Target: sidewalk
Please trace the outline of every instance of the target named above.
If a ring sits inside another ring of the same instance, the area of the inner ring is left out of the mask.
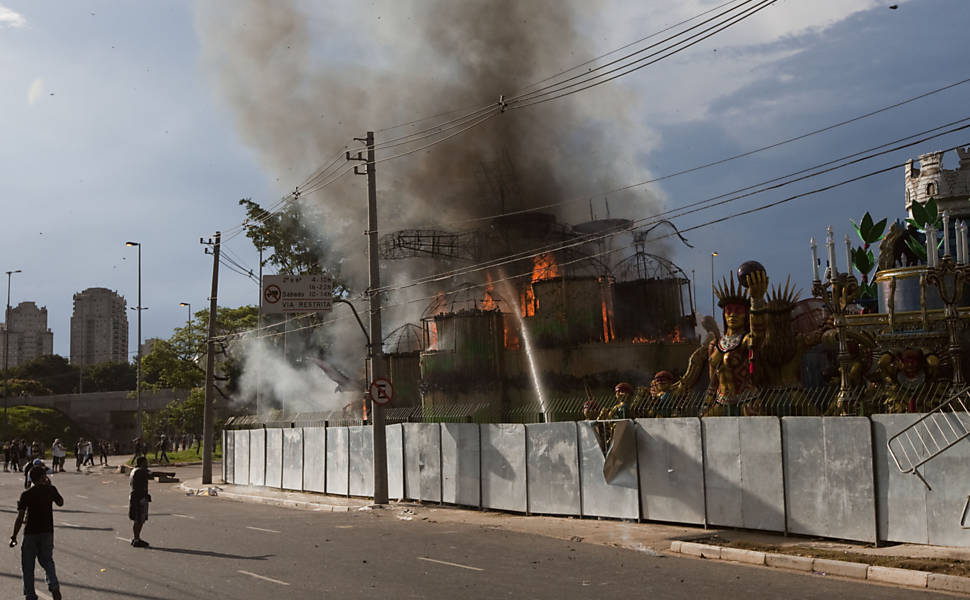
[[[866,579],[880,583],[933,589],[970,594],[970,548],[943,547],[907,544],[884,544],[880,547],[859,543],[741,530],[708,528],[658,523],[640,523],[616,520],[528,515],[408,501],[394,501],[384,506],[375,505],[368,499],[227,484],[202,485],[201,477],[186,473],[181,488],[189,495],[212,496],[219,499],[275,505],[295,509],[325,512],[388,511],[400,520],[468,524],[556,538],[575,543],[592,543],[622,548],[657,556],[673,554],[803,571],[816,575]]]

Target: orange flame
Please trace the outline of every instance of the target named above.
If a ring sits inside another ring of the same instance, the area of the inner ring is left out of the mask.
[[[520,303],[521,313],[523,317],[535,316],[536,303],[533,290],[531,284],[525,288],[521,296]]]
[[[429,336],[428,345],[428,350],[438,350],[438,336],[437,325],[435,321],[431,320],[428,324],[428,332]]]
[[[481,310],[487,311],[494,310],[498,307],[492,295],[494,287],[490,273],[486,273],[487,282],[481,306]]]
[[[538,256],[534,257],[534,269],[532,275],[532,282],[559,277],[559,269],[554,257],[551,253],[545,253]]]

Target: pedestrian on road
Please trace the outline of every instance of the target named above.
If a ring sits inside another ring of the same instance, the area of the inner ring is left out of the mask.
[[[32,486],[32,481],[30,473],[35,470],[39,470],[46,475],[49,472],[45,464],[44,466],[43,460],[39,458],[35,458],[32,462],[24,468],[25,483],[24,488],[28,489]]]
[[[152,474],[148,467],[148,459],[144,456],[138,456],[136,460],[136,468],[132,470],[130,477],[129,517],[133,524],[133,538],[131,542],[131,546],[142,548],[149,546],[148,542],[144,541],[140,536],[144,524],[148,519],[149,504],[152,498],[148,492],[148,481],[152,478]]]
[[[32,469],[31,479],[34,485],[22,493],[17,504],[18,511],[9,545],[13,547],[17,545],[17,536],[22,526],[26,521],[21,550],[25,600],[38,600],[34,583],[35,561],[40,563],[45,572],[47,586],[54,600],[62,600],[53,559],[53,511],[52,504],[62,507],[64,502],[56,487],[52,485],[44,469]]]
[[[83,445],[84,441],[83,438],[79,438],[75,445],[76,472],[80,472],[80,467],[82,463],[83,459]]]
[[[109,445],[106,440],[101,440],[99,443],[100,464],[106,467],[108,466]]]
[[[3,452],[4,462],[3,471],[8,473],[11,460],[11,450],[9,442],[4,442],[2,450]]]
[[[145,455],[146,448],[144,443],[140,437],[136,437],[133,441],[134,449],[134,457],[143,456]]]
[[[167,455],[167,452],[169,448],[169,442],[165,434],[161,434],[156,450],[156,460],[159,460],[159,451],[161,456],[160,462],[170,463],[170,461]]]
[[[84,459],[82,462],[82,466],[89,465],[93,467],[94,463],[93,442],[90,440],[85,440],[82,450],[84,455]]]
[[[53,472],[64,472],[64,462],[66,455],[66,449],[59,438],[54,440],[52,447]]]

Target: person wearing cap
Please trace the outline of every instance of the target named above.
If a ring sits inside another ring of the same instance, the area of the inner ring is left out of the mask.
[[[48,470],[42,459],[36,458],[24,468],[25,483],[24,486],[26,490],[31,487],[33,481],[30,473],[35,470],[47,475]]]
[[[22,493],[17,504],[18,511],[9,545],[13,547],[17,545],[17,536],[25,522],[21,551],[24,592],[25,600],[38,600],[34,583],[35,562],[39,562],[45,573],[47,586],[54,600],[62,600],[53,557],[53,503],[62,508],[64,501],[56,488],[51,483],[44,469],[35,466],[30,470],[31,487]]]

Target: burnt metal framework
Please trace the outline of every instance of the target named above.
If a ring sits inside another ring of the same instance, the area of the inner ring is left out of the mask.
[[[430,229],[409,229],[388,234],[381,237],[380,242],[380,254],[383,259],[392,260],[419,257],[427,257],[443,259],[454,259],[472,261],[476,260],[479,255],[479,237],[475,231],[459,232],[452,232]]]

